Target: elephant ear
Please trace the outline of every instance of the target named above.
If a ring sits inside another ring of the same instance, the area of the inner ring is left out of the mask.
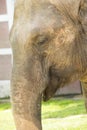
[[[79,19],[82,26],[84,30],[85,34],[87,34],[87,0],[82,0],[80,4],[79,13]]]

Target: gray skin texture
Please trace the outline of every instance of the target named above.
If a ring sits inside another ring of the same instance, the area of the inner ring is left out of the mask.
[[[42,130],[41,119],[41,100],[47,101],[49,99],[55,94],[56,90],[77,80],[81,80],[83,85],[83,91],[85,99],[86,108],[87,110],[87,0],[16,0],[15,5],[14,20],[10,35],[10,39],[13,53],[13,65],[11,83],[11,94],[14,118],[17,130]]]

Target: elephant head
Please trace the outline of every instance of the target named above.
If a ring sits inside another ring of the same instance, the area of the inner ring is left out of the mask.
[[[87,71],[87,0],[49,0],[28,0],[22,1],[24,0],[17,0],[15,6],[14,21],[10,36],[10,39],[13,52],[13,66],[11,87],[12,89],[12,97],[14,114],[16,125],[18,130],[24,130],[25,125],[27,130],[31,127],[31,130],[41,130],[40,113],[40,106],[42,94],[45,101],[53,96],[57,89],[78,79],[82,81],[87,82],[87,77],[86,79]],[[22,122],[22,126],[20,126],[20,122]]]

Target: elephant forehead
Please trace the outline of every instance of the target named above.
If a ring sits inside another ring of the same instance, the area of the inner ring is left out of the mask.
[[[65,23],[64,19],[62,17],[59,13],[60,12],[57,12],[49,11],[49,9],[46,11],[43,10],[43,9],[38,12],[33,15],[35,16],[31,16],[30,20],[29,18],[27,18],[23,17],[23,16],[19,18],[19,19],[14,27],[15,34],[18,38],[21,37],[20,40],[22,39],[23,42],[23,38],[25,40],[28,38],[29,39],[36,36],[37,35],[46,35],[50,33],[51,34],[52,34],[56,31],[55,30],[62,28]],[[49,8],[51,8],[50,6]]]
[[[65,22],[64,18],[63,17],[60,13],[56,8],[55,6],[54,8],[54,6],[50,4],[45,7],[42,6],[42,8],[38,10],[33,14],[31,14],[31,18],[29,20],[31,32],[33,30],[37,30],[41,32],[45,30],[49,30],[57,28],[61,28]]]
[[[31,35],[32,31],[34,35],[35,34],[39,33],[41,34],[49,32],[51,33],[52,31],[52,33],[59,32],[61,28],[62,29],[65,30],[66,33],[68,29],[69,30],[72,31],[69,33],[72,33],[76,31],[74,30],[78,30],[77,27],[77,23],[78,23],[77,19],[73,19],[75,18],[71,15],[70,17],[70,14],[67,14],[68,12],[67,13],[63,14],[63,11],[56,7],[56,6],[52,4],[48,4],[44,6],[41,6],[41,8],[35,12],[35,10],[32,11],[29,21],[27,25],[28,25],[27,28],[27,29]],[[64,11],[66,12],[66,10]]]
[[[28,11],[27,11],[22,14],[21,13],[19,17],[18,15],[17,23],[17,27],[15,24],[15,28],[14,30],[16,31],[15,34],[17,37],[17,38],[22,37],[18,40],[21,40],[20,43],[24,41],[25,44],[27,39],[30,40],[33,35],[33,37],[39,34],[44,34],[42,35],[46,34],[45,35],[49,34],[49,33],[54,35],[61,34],[61,36],[65,37],[69,34],[70,36],[70,33],[73,37],[74,33],[73,32],[77,29],[75,29],[76,27],[75,26],[69,18],[68,18],[70,15],[63,14],[63,11],[60,11],[60,8],[57,8],[58,6],[53,5],[50,1],[50,3],[45,3],[41,5],[41,7],[36,8],[36,6],[32,7],[30,15]],[[63,28],[63,30],[64,31],[60,31],[60,29],[62,30],[61,28]],[[64,27],[65,25],[66,27],[65,29]],[[17,11],[16,13],[18,14]],[[67,23],[67,27],[66,25]]]

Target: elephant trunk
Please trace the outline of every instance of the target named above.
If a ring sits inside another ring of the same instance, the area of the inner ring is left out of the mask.
[[[23,73],[24,73],[22,69],[22,72],[21,70],[16,68],[15,70],[13,66],[13,72],[12,76],[11,85],[11,92],[12,98],[11,96],[12,101],[13,113],[16,126],[16,129],[19,130],[25,130],[23,129],[30,130],[42,130],[41,119],[41,97],[42,99],[41,93],[39,93],[37,89],[39,88],[36,88],[34,83],[30,80],[29,80],[26,78],[25,77]]]

